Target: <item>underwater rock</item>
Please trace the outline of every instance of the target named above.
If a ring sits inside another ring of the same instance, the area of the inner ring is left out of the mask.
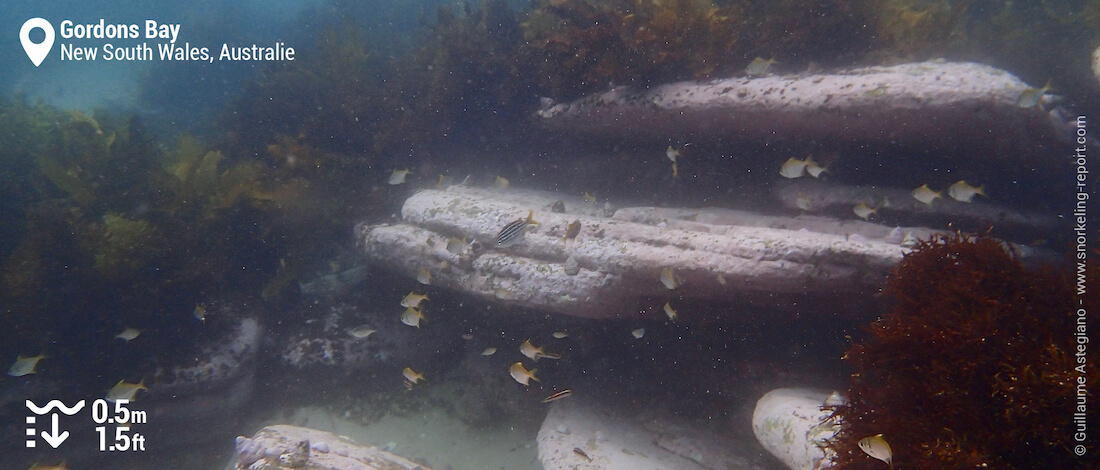
[[[789,137],[817,141],[869,141],[928,144],[928,136],[936,136],[938,145],[977,143],[1003,149],[1033,148],[1036,143],[1053,139],[1053,133],[1041,108],[1022,109],[1015,104],[1028,85],[1008,72],[981,64],[932,61],[884,67],[866,67],[835,72],[749,78],[740,77],[700,82],[680,82],[644,89],[619,87],[569,103],[561,103],[536,112],[538,119],[549,128],[611,139],[636,139],[643,135],[662,142],[688,135],[699,137],[735,136],[739,139]]]
[[[260,468],[274,470],[294,468],[309,468],[315,470],[365,470],[396,469],[412,470],[417,469],[430,470],[430,468],[373,446],[357,445],[328,432],[287,425],[266,426],[250,438],[242,436],[237,438],[237,456],[233,468],[240,470]],[[323,444],[324,451],[318,450],[317,442]],[[310,452],[310,442],[315,443],[312,447],[317,452]],[[242,452],[242,447],[248,451]]]
[[[148,438],[180,447],[193,446],[221,433],[228,433],[239,424],[229,417],[240,416],[242,408],[252,402],[256,381],[257,357],[263,335],[262,326],[256,318],[247,317],[237,321],[236,328],[229,328],[226,334],[213,336],[211,341],[202,348],[201,353],[187,361],[187,366],[162,369],[149,381],[149,390],[137,398],[137,406],[149,411],[149,421],[159,424],[143,432]],[[239,305],[226,304],[218,308],[217,317],[242,314],[234,311]]]
[[[560,195],[512,190],[503,191],[454,186],[446,190],[424,190],[406,200],[402,212],[404,224],[359,225],[357,237],[368,261],[413,278],[422,268],[432,273],[434,285],[497,301],[584,317],[603,318],[636,314],[649,308],[656,316],[670,291],[659,281],[662,271],[669,268],[681,282],[675,293],[679,298],[762,300],[775,304],[774,294],[833,296],[873,292],[907,250],[883,241],[891,227],[880,227],[881,233],[863,233],[868,241],[856,244],[835,228],[836,219],[774,217],[714,210],[673,210],[649,208],[622,208],[611,218],[571,211],[578,205],[566,204],[571,212],[559,215],[548,210]],[[496,248],[496,235],[508,222],[523,218],[533,209],[535,222],[517,244],[503,249]],[[446,249],[450,238],[466,238],[482,248],[453,252]],[[568,225],[577,220],[582,228],[574,240],[564,239]],[[582,269],[574,276],[565,271],[565,261],[572,256]],[[715,214],[742,214],[740,219],[722,219]]]
[[[651,408],[644,410],[611,409],[584,402],[580,396],[553,403],[537,435],[539,458],[545,470],[563,470],[577,468],[616,470],[630,470],[642,468],[657,468],[671,470],[697,470],[701,468],[713,470],[762,470],[768,468],[758,457],[760,453],[753,442],[743,443],[728,435],[717,434],[710,429],[698,429],[695,424],[671,412]]]
[[[830,467],[833,457],[832,452],[826,449],[826,442],[834,436],[840,427],[829,421],[830,411],[821,409],[828,402],[835,403],[829,392],[804,389],[776,389],[766,394],[758,400],[752,419],[753,431],[762,446],[792,470],[813,470]]]
[[[925,204],[915,199],[910,193],[912,189],[859,186],[849,186],[806,179],[787,182],[776,186],[773,194],[786,206],[795,209],[799,198],[805,198],[811,201],[817,213],[832,215],[851,215],[851,208],[860,203],[878,207],[878,213],[873,217],[888,217],[899,216],[904,220],[930,227],[944,227],[944,231],[965,230],[982,233],[992,226],[996,231],[995,235],[1001,238],[1022,241],[1057,237],[1062,226],[1057,216],[1053,214],[1023,212],[1004,206],[983,201],[965,203],[946,197],[937,198],[932,204]],[[902,227],[907,232],[912,231],[919,239],[929,239],[930,231]]]

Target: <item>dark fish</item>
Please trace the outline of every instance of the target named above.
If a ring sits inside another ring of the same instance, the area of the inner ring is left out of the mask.
[[[525,233],[529,225],[538,223],[533,219],[533,211],[530,211],[527,219],[518,219],[506,225],[498,234],[496,238],[496,243],[499,248],[505,248],[513,245],[521,240]]]
[[[551,206],[551,211],[555,213],[565,213],[565,205],[563,200],[556,200]]]
[[[588,461],[588,462],[592,462],[592,458],[584,451],[578,447],[575,447],[573,450],[574,453],[582,457]]]
[[[549,396],[542,400],[542,403],[547,403],[568,397],[574,392],[570,389],[566,389],[553,394]]]

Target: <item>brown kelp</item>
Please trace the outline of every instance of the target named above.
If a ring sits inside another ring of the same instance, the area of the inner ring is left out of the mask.
[[[893,451],[893,467],[899,469],[966,469],[1085,468],[1083,459],[1074,456],[1070,415],[1074,409],[1078,374],[1074,369],[1076,300],[1068,274],[1051,269],[1028,269],[997,239],[956,235],[925,241],[905,257],[887,283],[887,293],[895,300],[892,311],[870,325],[868,338],[852,347],[844,356],[853,369],[847,403],[834,409],[843,427],[830,445],[837,452],[836,469],[883,469],[884,463],[871,458],[856,446],[861,439],[881,434]],[[1087,375],[1088,391],[1100,386],[1100,373]],[[1090,285],[1100,279],[1094,266],[1088,273]],[[1090,291],[1086,304],[1096,305],[1100,297]]]

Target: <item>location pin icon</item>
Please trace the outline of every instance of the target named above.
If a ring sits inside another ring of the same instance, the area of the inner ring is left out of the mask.
[[[46,20],[42,18],[33,18],[26,21],[22,26],[20,32],[20,40],[23,47],[28,56],[34,65],[38,67],[50,52],[55,38],[55,32],[51,24]],[[40,43],[34,43],[30,38],[30,33],[34,28],[39,28],[43,30],[45,34],[45,39]]]

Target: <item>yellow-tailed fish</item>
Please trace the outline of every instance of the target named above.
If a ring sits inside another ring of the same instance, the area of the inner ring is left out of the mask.
[[[127,341],[128,342],[136,338],[141,334],[141,330],[127,327],[123,331],[113,337]]]
[[[562,241],[574,240],[580,232],[581,228],[581,223],[578,221],[574,221],[567,225],[565,234]]]
[[[679,278],[674,271],[670,268],[664,268],[661,272],[659,278],[660,281],[667,289],[672,290],[676,289],[681,286],[681,282]]]
[[[207,314],[205,307],[200,304],[197,304],[193,312],[194,317],[200,321],[204,323],[205,322],[205,318]]]
[[[677,311],[671,306],[669,302],[666,302],[663,307],[664,311],[670,320],[676,320],[678,316]]]
[[[930,188],[925,184],[913,190],[911,194],[914,198],[923,203],[931,205],[936,198],[942,197],[940,192],[935,191]]]
[[[499,248],[506,248],[519,242],[523,237],[528,227],[531,225],[540,223],[533,219],[533,210],[530,210],[526,219],[518,219],[507,224],[498,234],[496,238],[496,243]]]
[[[484,349],[481,354],[483,356],[491,356],[493,355],[497,352],[497,348],[493,347],[489,347],[485,349]]]
[[[420,324],[424,319],[422,312],[412,307],[407,307],[405,311],[402,313],[400,318],[402,323],[411,326],[419,328]]]
[[[866,437],[858,441],[857,446],[868,455],[874,458],[884,462],[892,469],[892,450],[882,434]]]
[[[881,84],[875,88],[871,90],[865,91],[865,95],[875,98],[881,97],[886,95],[889,89],[889,85]]]
[[[409,367],[405,367],[402,372],[403,377],[409,382],[414,385],[422,381],[427,381],[422,374],[416,372]]]
[[[563,339],[569,336],[568,335],[567,333],[562,331],[557,331],[552,334],[553,338],[559,339]]]
[[[1045,86],[1037,89],[1035,88],[1029,87],[1024,90],[1018,98],[1016,103],[1018,107],[1025,108],[1030,108],[1036,106],[1047,92],[1051,90],[1051,85],[1049,79]]]
[[[721,273],[716,274],[716,280],[720,285],[725,286],[727,285],[727,281]]]
[[[407,175],[411,173],[411,171],[407,169],[403,170],[398,170],[394,169],[388,180],[388,185],[399,185],[405,183]]]
[[[417,279],[418,282],[424,285],[430,285],[432,277],[431,272],[424,268],[420,268],[418,272]]]
[[[499,299],[504,300],[511,300],[515,299],[515,295],[512,291],[507,288],[498,286],[494,290],[494,296]]]
[[[15,377],[19,377],[37,373],[36,372],[36,367],[41,360],[47,358],[47,356],[42,354],[35,356],[28,356],[18,355],[17,359],[9,369],[8,375]]]
[[[120,380],[117,384],[108,391],[105,398],[108,401],[113,402],[124,399],[132,402],[139,390],[148,390],[143,381],[136,383],[129,383],[124,380]]]
[[[867,220],[869,219],[869,217],[877,212],[877,208],[873,208],[862,202],[861,202],[852,209],[854,213],[862,219]]]
[[[547,403],[565,398],[571,396],[573,392],[571,389],[567,389],[554,393],[548,396],[542,400],[542,403]]]
[[[460,335],[461,339],[468,341],[474,339],[474,335],[471,333],[464,333]]]
[[[520,347],[520,352],[525,356],[536,361],[541,358],[558,359],[562,358],[559,354],[546,353],[542,348],[534,346],[529,340],[525,340]]]
[[[410,292],[407,296],[404,297],[400,304],[401,306],[405,307],[418,308],[423,301],[430,300],[427,295],[415,294],[414,292]]]
[[[671,162],[676,163],[678,158],[681,154],[679,150],[675,149],[670,145],[666,150],[666,156]]]
[[[675,161],[672,164],[672,177],[674,178],[678,177],[678,165]]]
[[[643,337],[645,333],[645,329],[643,328],[634,329],[631,333],[634,338],[639,339],[643,338]]]
[[[376,332],[376,330],[369,327],[369,325],[362,325],[357,327],[348,329],[347,332],[350,335],[358,339],[364,339],[368,337],[372,334]]]
[[[41,464],[36,462],[30,466],[27,470],[68,470],[67,463],[66,461],[62,461],[62,462],[56,465],[47,465]]]
[[[535,375],[537,369],[533,369],[529,371],[525,369],[521,362],[516,362],[509,367],[510,376],[519,383],[525,386],[528,386],[530,380],[540,381]]]
[[[806,160],[799,160],[792,157],[783,163],[780,169],[781,176],[790,179],[798,178],[804,175],[805,170],[808,163],[811,160],[808,156]]]
[[[494,186],[500,189],[508,189],[510,186],[510,182],[505,177],[497,176],[495,180]]]
[[[462,255],[469,244],[465,239],[459,239],[452,237],[448,239],[446,248],[448,252],[457,255]]]
[[[975,195],[987,196],[984,192],[984,186],[974,187],[964,181],[958,181],[950,186],[948,189],[949,196],[954,199],[961,202],[970,203]]]
[[[814,178],[820,178],[821,174],[828,171],[827,167],[821,166],[815,162],[808,158],[806,162],[805,170],[808,174]]]
[[[761,76],[767,73],[771,66],[778,62],[773,58],[766,60],[757,56],[745,69],[745,74],[749,76]]]
[[[440,174],[436,185],[436,189],[445,189],[449,182],[450,178],[444,175]]]
[[[809,198],[803,195],[798,195],[795,204],[798,209],[805,211],[812,211],[813,207],[811,202]]]
[[[587,203],[596,204],[597,201],[595,197],[590,194],[586,191],[585,191],[582,196],[583,198]]]

